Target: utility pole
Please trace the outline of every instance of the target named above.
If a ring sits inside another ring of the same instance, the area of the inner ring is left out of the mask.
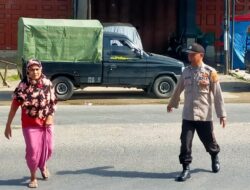
[[[92,6],[91,8],[92,5],[91,0],[87,0],[88,6],[88,10],[87,8],[88,12],[88,17],[87,15],[88,19],[92,19],[92,11],[91,13]]]
[[[232,9],[231,7],[232,15],[232,25],[231,40],[231,49],[230,60],[231,64],[230,65],[230,69],[233,70],[233,65],[234,65],[233,61],[234,53],[234,47],[235,31],[235,18],[234,20],[235,16],[235,0],[232,0]]]
[[[229,72],[229,32],[230,16],[230,5],[229,0],[224,0],[224,13],[225,11],[224,18],[224,60],[225,62],[224,73],[226,76]]]

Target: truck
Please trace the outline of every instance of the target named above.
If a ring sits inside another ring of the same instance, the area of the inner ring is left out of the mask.
[[[171,97],[177,82],[184,68],[183,62],[169,57],[146,52],[138,47],[125,35],[113,32],[104,32],[102,24],[97,20],[50,19],[22,18],[18,22],[18,61],[18,69],[21,78],[26,77],[26,67],[27,61],[31,58],[36,58],[42,62],[43,72],[52,82],[55,90],[56,95],[59,100],[66,100],[70,99],[76,89],[81,89],[91,86],[118,87],[133,87],[142,89],[150,94],[152,93],[158,98],[167,98]]]

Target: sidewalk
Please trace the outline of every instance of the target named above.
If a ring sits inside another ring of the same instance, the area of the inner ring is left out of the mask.
[[[229,70],[229,75],[225,75],[221,73],[219,73],[219,77],[221,82],[225,82],[240,81],[240,80],[250,82],[250,73],[244,70],[231,70],[230,72]],[[87,87],[83,89],[86,91],[118,91],[135,90],[139,90],[135,88],[129,88],[111,87]],[[0,80],[0,91],[13,91],[19,82],[20,81],[8,81],[11,87],[3,86],[2,80]]]
[[[242,80],[249,81],[250,83],[250,73],[248,71],[244,70],[240,70],[236,69],[237,70],[233,70],[229,71],[229,74],[234,77]]]
[[[103,105],[136,104],[166,104],[170,99],[158,99],[148,95],[140,89],[133,88],[105,87],[88,87],[83,90],[77,90],[71,100],[59,102],[62,104],[81,105],[85,105],[86,102],[92,105]],[[250,103],[250,74],[243,70],[232,70],[229,75],[226,75],[219,73],[219,80],[220,80],[224,98],[226,103]],[[13,91],[19,82],[20,81],[13,81],[9,82],[11,87],[2,86],[2,81],[0,81],[0,104],[3,105],[8,104],[11,99],[11,95]],[[183,101],[183,92],[181,98]]]

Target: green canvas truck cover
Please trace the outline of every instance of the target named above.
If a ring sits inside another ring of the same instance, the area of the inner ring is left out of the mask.
[[[35,58],[43,61],[54,62],[52,61],[63,62],[88,62],[92,63],[101,62],[102,58],[103,30],[102,24],[97,20],[83,20],[61,19],[47,19],[25,18],[20,18],[18,22],[18,55],[20,61],[23,57],[25,61],[31,58]]]

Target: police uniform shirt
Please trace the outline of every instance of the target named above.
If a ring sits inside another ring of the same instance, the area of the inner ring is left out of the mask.
[[[197,121],[212,121],[213,117],[212,116],[212,102],[214,99],[215,110],[218,118],[222,117],[226,117],[226,113],[224,107],[224,102],[221,89],[220,84],[218,80],[218,75],[215,69],[203,63],[199,67],[195,67],[189,66],[185,68],[179,81],[174,92],[168,106],[178,108],[180,100],[180,94],[184,89],[184,106],[182,116],[182,118],[186,120]]]

